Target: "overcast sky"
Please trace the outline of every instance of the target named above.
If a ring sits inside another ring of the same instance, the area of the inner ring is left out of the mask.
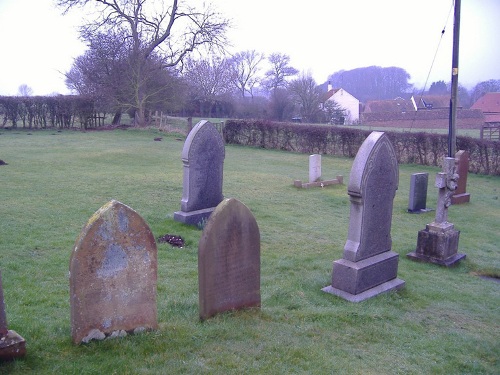
[[[329,75],[338,71],[375,65],[385,67],[395,66],[405,69],[411,76],[411,82],[421,89],[429,76],[427,86],[438,80],[450,81],[453,31],[453,0],[312,0],[293,2],[285,0],[210,0],[220,12],[232,20],[234,27],[228,35],[232,43],[231,52],[254,50],[267,54],[278,52],[291,56],[291,65],[300,71],[311,74],[319,84],[326,82]],[[0,0],[0,95],[16,95],[20,84],[28,84],[37,96],[56,93],[68,94],[64,81],[64,73],[70,69],[73,59],[84,52],[84,46],[78,39],[77,29],[83,17],[77,11],[62,17],[61,10],[54,7],[54,0]],[[500,78],[500,0],[462,0],[460,42],[459,83],[469,88],[482,81]],[[441,32],[445,26],[446,31],[441,39]],[[431,69],[436,50],[437,56]]]

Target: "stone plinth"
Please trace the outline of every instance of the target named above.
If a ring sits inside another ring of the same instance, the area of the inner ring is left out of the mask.
[[[0,361],[9,361],[26,355],[26,344],[25,339],[18,334],[13,330],[8,330],[3,292],[2,280],[1,271],[0,272]]]

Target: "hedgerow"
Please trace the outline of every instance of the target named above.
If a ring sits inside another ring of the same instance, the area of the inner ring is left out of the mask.
[[[348,157],[354,157],[363,142],[371,131],[334,126],[314,125],[307,125],[291,123],[283,123],[260,120],[227,120],[224,127],[224,136],[226,144],[235,144],[258,147],[268,149],[276,149],[304,153],[315,153]],[[399,163],[439,166],[442,160],[448,153],[448,135],[420,132],[386,132],[394,147]],[[491,175],[500,175],[500,142],[457,136],[456,141],[457,150],[464,150],[469,152],[469,172]]]

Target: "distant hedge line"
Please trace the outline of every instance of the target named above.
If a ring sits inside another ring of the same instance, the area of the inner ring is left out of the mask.
[[[226,143],[259,147],[269,149],[275,149],[305,153],[315,153],[350,157],[354,157],[363,142],[371,132],[363,130],[334,126],[308,125],[265,121],[227,120],[224,127],[224,136]],[[419,132],[386,132],[394,147],[399,163],[437,166],[441,165],[443,157],[447,156],[448,144],[447,135]],[[500,175],[500,142],[464,137],[457,137],[457,150],[467,150],[470,155],[469,172],[491,175]]]
[[[53,96],[47,97],[43,96],[25,97],[0,96],[0,115],[3,115],[3,127],[5,127],[8,121],[13,128],[17,128],[20,122],[23,128],[33,129],[54,127],[59,128],[69,128],[75,126],[79,126],[85,128],[92,126],[95,114],[94,105],[94,99],[86,97],[69,95],[67,96]]]

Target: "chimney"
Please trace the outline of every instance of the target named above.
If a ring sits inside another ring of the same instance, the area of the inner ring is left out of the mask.
[[[331,91],[333,88],[330,81],[328,81],[328,83],[327,92]]]

